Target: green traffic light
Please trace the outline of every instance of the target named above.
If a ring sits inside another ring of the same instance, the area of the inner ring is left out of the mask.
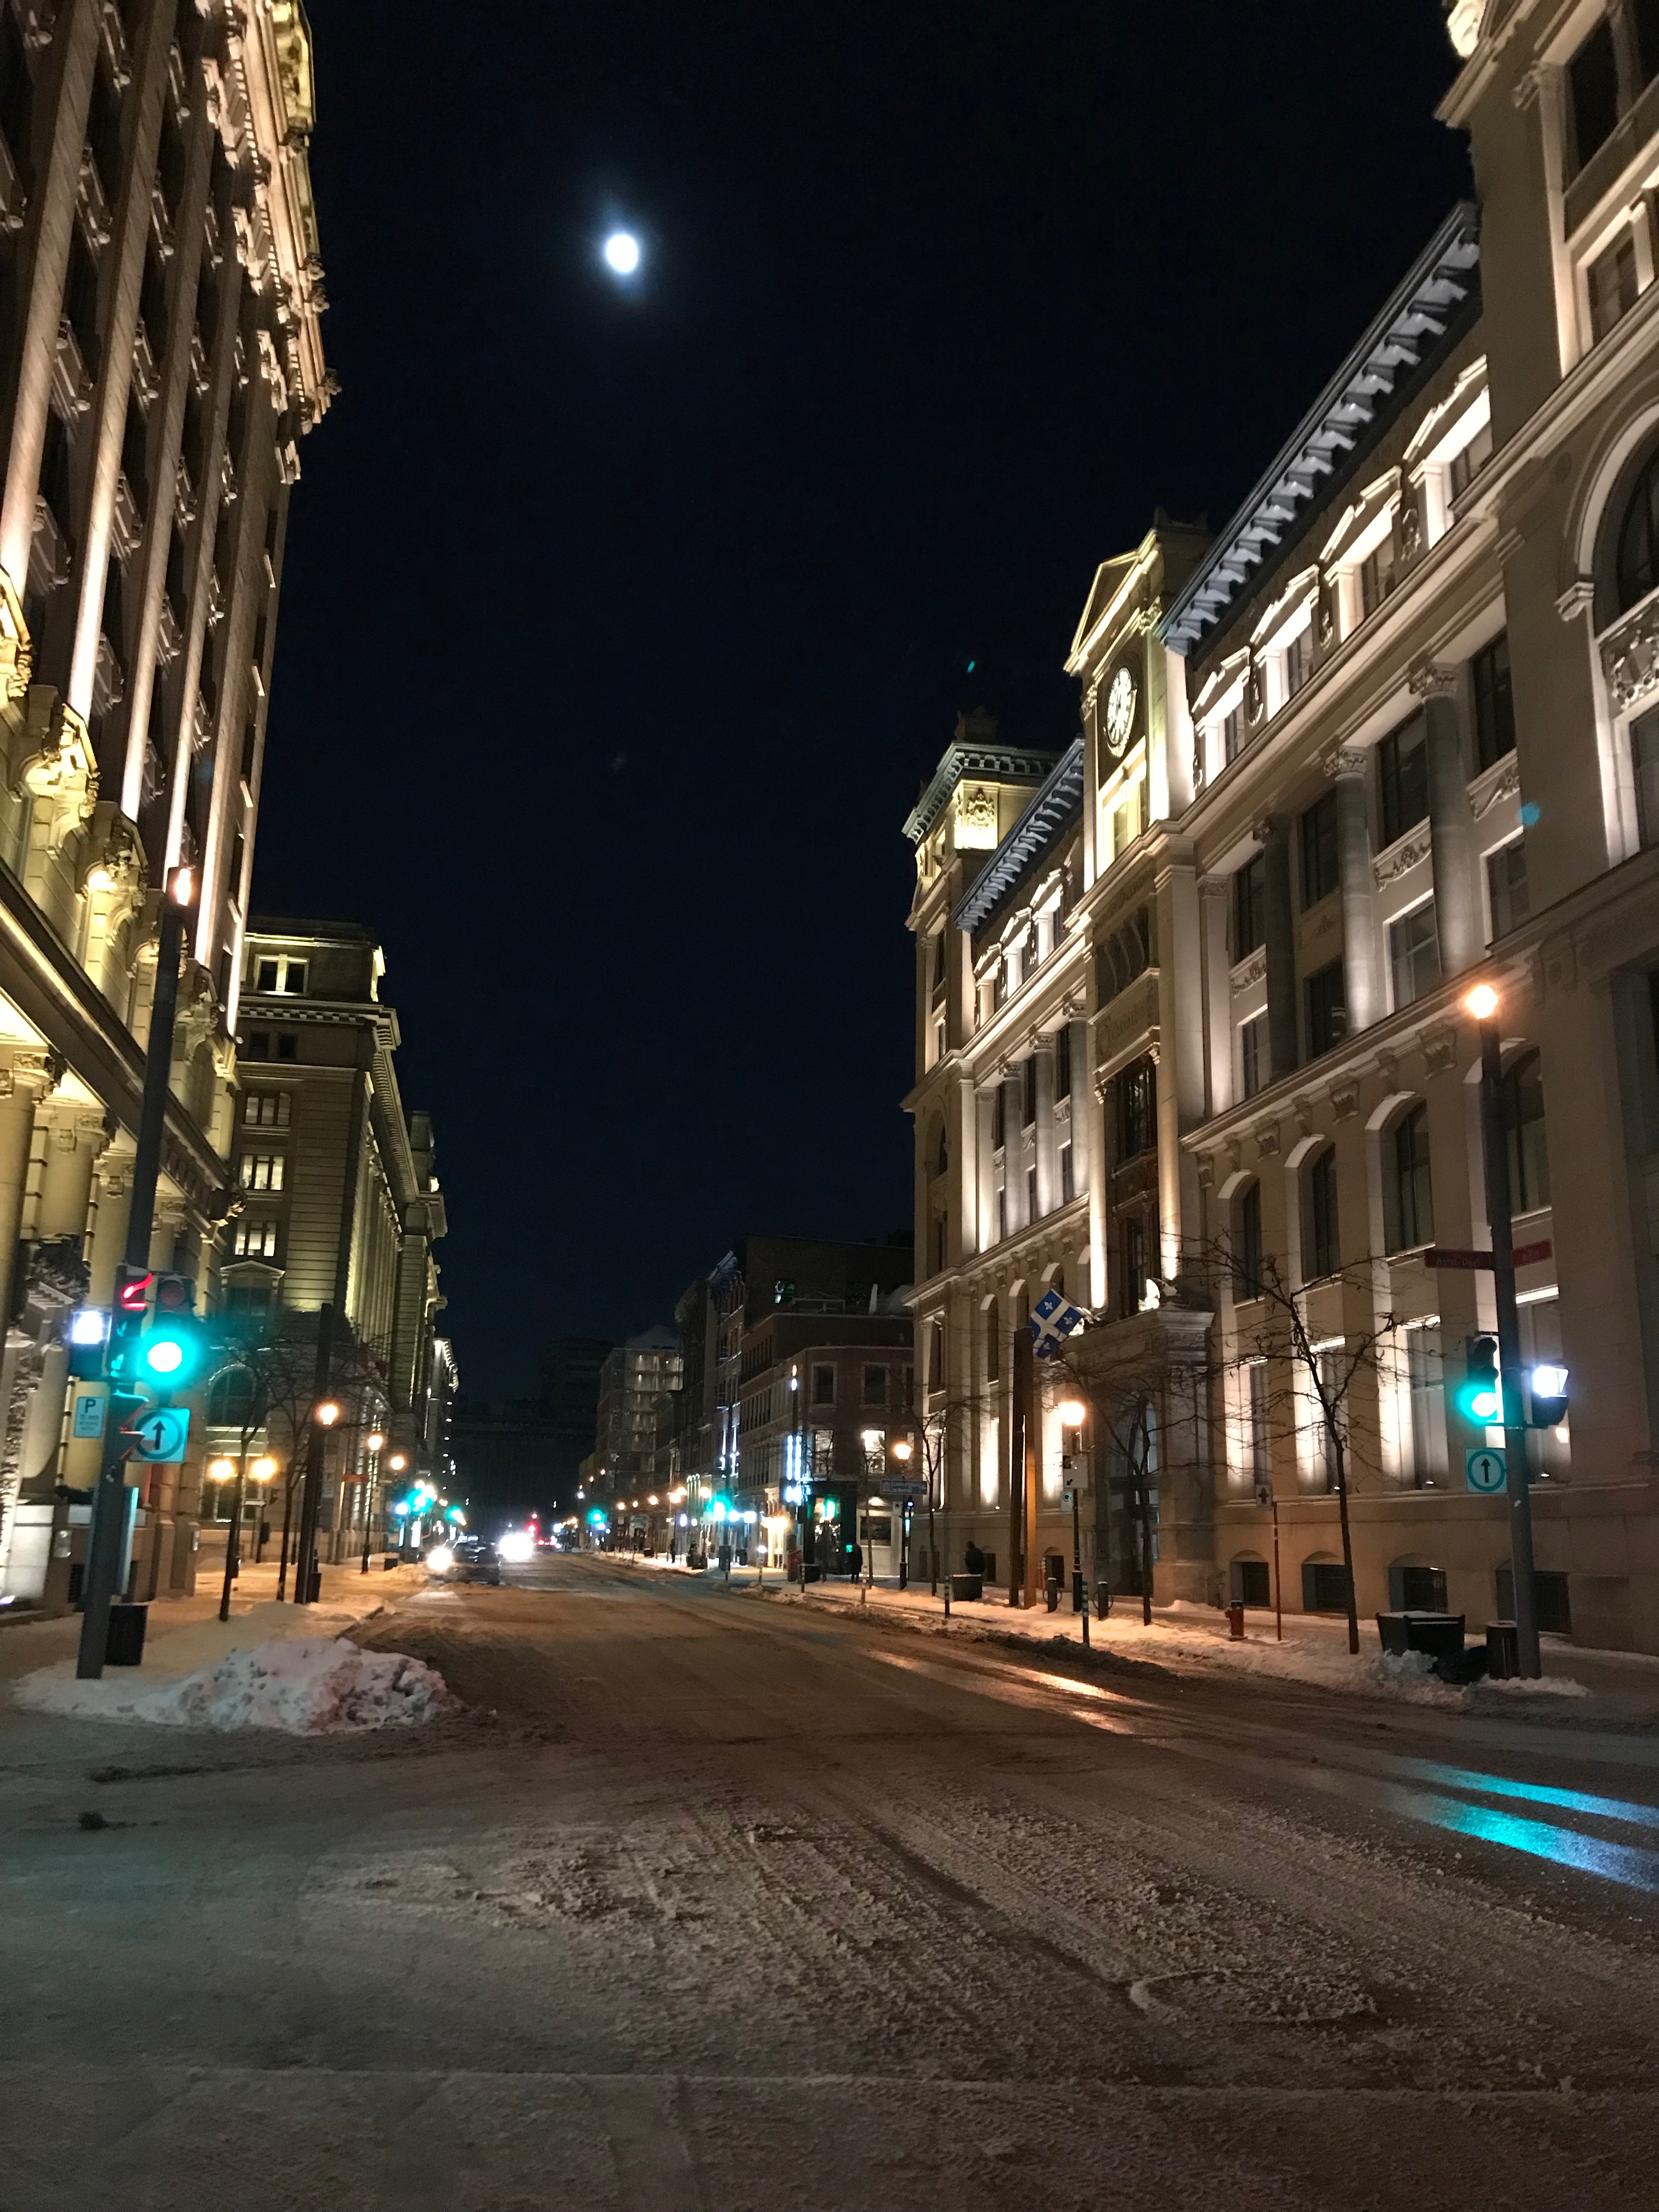
[[[174,1385],[188,1381],[197,1360],[196,1346],[182,1333],[169,1329],[153,1333],[144,1340],[141,1353],[141,1363],[149,1376]]]

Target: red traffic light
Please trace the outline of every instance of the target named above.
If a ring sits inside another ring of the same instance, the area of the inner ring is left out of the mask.
[[[155,1279],[155,1306],[157,1316],[188,1314],[194,1310],[194,1284],[191,1279],[179,1274],[164,1274]]]
[[[119,1313],[141,1314],[146,1311],[150,1288],[155,1279],[152,1271],[123,1267],[118,1270],[115,1288],[115,1304]]]

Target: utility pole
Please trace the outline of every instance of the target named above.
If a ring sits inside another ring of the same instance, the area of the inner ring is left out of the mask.
[[[146,1051],[144,1081],[137,1137],[125,1259],[127,1268],[148,1269],[167,1103],[169,1092],[180,963],[186,928],[194,911],[194,872],[187,866],[173,869],[161,896],[155,982]],[[109,1615],[132,1508],[125,1474],[131,1442],[123,1434],[131,1413],[143,1401],[131,1388],[118,1391],[114,1368],[118,1346],[143,1334],[143,1313],[124,1313],[118,1306],[112,1315],[109,1348],[111,1370],[100,1477],[93,1498],[83,1587],[83,1614],[76,1668],[78,1680],[101,1679],[108,1637]]]
[[[1518,1668],[1522,1677],[1537,1679],[1541,1669],[1536,1612],[1527,1429],[1520,1396],[1520,1347],[1511,1221],[1507,1129],[1503,1111],[1501,1044],[1497,1019],[1498,999],[1490,986],[1476,986],[1464,1003],[1477,1021],[1481,1048],[1481,1103],[1487,1208],[1491,1232],[1498,1344],[1499,1377],[1510,1513]]]

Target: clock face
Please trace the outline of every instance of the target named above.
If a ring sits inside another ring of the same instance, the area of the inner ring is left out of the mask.
[[[1136,699],[1136,687],[1133,673],[1127,665],[1119,667],[1111,679],[1106,699],[1104,728],[1109,748],[1114,755],[1121,754],[1127,745],[1133,727]]]

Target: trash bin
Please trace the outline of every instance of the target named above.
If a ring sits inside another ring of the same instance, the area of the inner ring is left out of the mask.
[[[1103,1579],[1097,1580],[1095,1589],[1095,1609],[1097,1617],[1103,1620],[1110,1615],[1112,1603],[1112,1592],[1109,1583]]]
[[[1236,1602],[1229,1605],[1225,1609],[1231,1640],[1243,1640],[1245,1633],[1245,1609],[1243,1602]]]
[[[315,1603],[319,1602],[322,1575],[320,1565],[313,1565],[310,1576],[309,1602]]]
[[[1464,1650],[1464,1616],[1421,1611],[1405,1611],[1376,1614],[1380,1642],[1383,1651],[1395,1657],[1418,1651],[1434,1660],[1457,1658]]]
[[[1486,1624],[1486,1635],[1489,1678],[1495,1680],[1514,1679],[1519,1675],[1518,1636],[1516,1624],[1511,1620]]]
[[[950,1590],[953,1601],[981,1601],[983,1597],[983,1576],[977,1572],[961,1572],[950,1575]]]
[[[112,1605],[109,1613],[105,1660],[106,1665],[138,1666],[142,1662],[147,1627],[148,1603],[118,1602]]]

